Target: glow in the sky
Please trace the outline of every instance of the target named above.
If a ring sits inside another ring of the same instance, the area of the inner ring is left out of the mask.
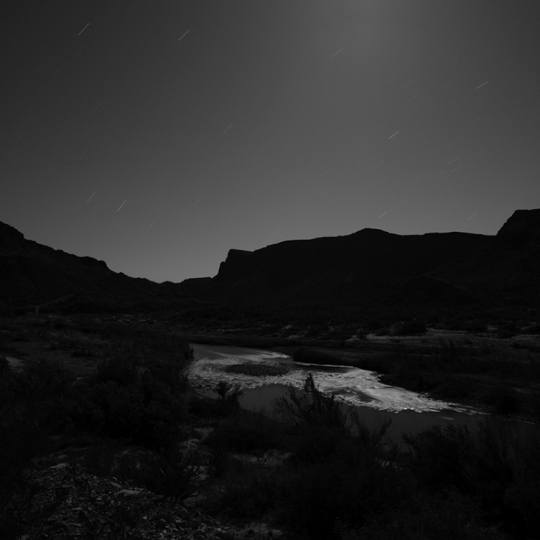
[[[116,2],[89,0],[46,2],[19,0],[2,20],[3,59],[0,220],[18,228],[26,237],[65,251],[104,260],[114,270],[159,281],[215,275],[230,248],[254,250],[283,240],[350,234],[368,226],[400,234],[458,231],[494,234],[517,208],[540,208],[540,101],[540,3],[523,1],[415,0],[235,0],[179,0]]]

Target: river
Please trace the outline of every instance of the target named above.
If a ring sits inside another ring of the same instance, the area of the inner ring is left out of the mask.
[[[271,415],[275,400],[286,395],[291,387],[301,389],[308,373],[313,373],[316,385],[322,392],[338,395],[347,406],[353,407],[367,426],[374,425],[388,418],[392,420],[389,436],[393,439],[400,439],[401,432],[415,434],[434,425],[447,426],[455,423],[472,427],[485,416],[478,411],[455,404],[434,400],[424,395],[380,383],[376,373],[348,366],[324,366],[312,364],[300,364],[283,354],[270,351],[238,347],[193,344],[195,359],[188,373],[189,381],[203,396],[218,397],[214,390],[218,381],[224,381],[241,386],[243,393],[239,401],[242,407],[251,410],[259,410]],[[224,372],[227,366],[242,363],[282,364],[290,370],[286,375],[258,377]]]

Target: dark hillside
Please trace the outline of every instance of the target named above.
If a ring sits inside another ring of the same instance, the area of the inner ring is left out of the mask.
[[[287,304],[304,305],[325,304],[330,306],[359,304],[377,306],[429,306],[433,308],[474,304],[491,308],[510,304],[518,306],[538,303],[540,290],[540,210],[517,210],[495,236],[454,232],[404,236],[373,229],[365,229],[347,236],[286,241],[250,252],[231,249],[214,278],[191,283],[187,281],[179,285],[179,289],[203,300],[240,304],[274,305]]]
[[[158,284],[111,271],[104,262],[88,257],[79,257],[28,240],[13,227],[0,223],[0,307],[13,308],[65,304],[76,310],[83,306],[116,309],[138,306],[143,309],[172,309],[185,306],[187,300],[242,306],[277,307],[283,305],[332,307],[361,305],[392,308],[429,306],[436,311],[440,307],[474,304],[485,307],[537,305],[540,294],[540,210],[517,210],[495,236],[453,232],[404,236],[373,229],[365,229],[346,236],[286,241],[250,252],[231,249],[215,277],[190,279],[178,284],[169,282]]]
[[[540,293],[540,210],[517,210],[507,221],[493,238],[463,260],[451,262],[434,271],[430,275],[469,287],[473,284],[490,291],[493,296],[502,301],[530,304],[538,304]]]
[[[150,307],[169,305],[179,299],[177,292],[166,284],[160,285],[145,279],[133,278],[114,272],[108,268],[105,262],[88,257],[80,257],[56,250],[25,238],[19,231],[8,225],[0,222],[0,306],[7,308],[60,304],[69,305],[73,308],[90,306],[115,309],[120,306],[141,306]]]
[[[230,250],[226,260],[221,264],[217,276],[208,282],[207,287],[197,291],[215,298],[240,301],[244,299],[266,302],[310,302],[314,301],[340,302],[383,295],[386,300],[392,295],[394,287],[404,281],[424,275],[450,262],[462,260],[489,242],[491,237],[464,233],[427,234],[420,236],[402,236],[372,229],[365,229],[349,236],[321,238],[310,240],[288,241],[266,247],[253,252]],[[449,287],[443,283],[446,293]]]

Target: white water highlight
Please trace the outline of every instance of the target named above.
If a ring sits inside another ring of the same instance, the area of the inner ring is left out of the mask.
[[[193,387],[201,391],[213,391],[220,380],[239,386],[244,391],[269,385],[285,385],[301,389],[309,371],[313,374],[316,385],[322,392],[336,395],[350,405],[366,407],[382,411],[395,412],[407,411],[422,412],[435,412],[443,410],[450,410],[469,413],[473,412],[455,404],[431,399],[427,396],[404,389],[383,384],[379,381],[376,373],[349,366],[330,366],[314,364],[301,364],[293,361],[290,357],[280,353],[262,350],[226,346],[192,345],[195,355],[195,359],[188,372],[188,378]],[[229,373],[225,371],[225,367],[239,363],[244,364],[254,363],[280,365],[286,366],[290,371],[283,375],[252,376],[243,374]]]

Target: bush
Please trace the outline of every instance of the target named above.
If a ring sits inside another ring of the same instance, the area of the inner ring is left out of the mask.
[[[216,386],[215,392],[219,395],[221,401],[225,404],[228,409],[238,409],[240,406],[239,399],[243,392],[240,386],[231,384],[224,381],[220,381]]]
[[[118,479],[149,490],[164,497],[182,501],[193,495],[201,486],[204,478],[200,454],[194,451],[182,452],[177,449],[168,449],[158,452],[132,448],[126,452],[122,446],[110,445],[106,447],[100,445],[86,452],[84,461],[86,470],[91,474]]]
[[[281,467],[275,468],[266,468],[246,463],[236,462],[208,494],[205,504],[207,511],[223,514],[236,519],[260,519],[270,513],[276,512],[283,504],[287,504],[288,497],[291,490],[291,482],[290,473]]]
[[[473,333],[480,333],[487,332],[487,325],[485,322],[481,321],[472,321],[465,324],[464,325],[463,329],[468,332]]]
[[[519,396],[513,388],[501,382],[491,387],[481,396],[482,401],[491,407],[495,413],[504,415],[517,414],[521,409],[521,401]]]
[[[49,448],[49,438],[62,424],[64,419],[61,413],[60,401],[65,393],[66,379],[55,364],[40,361],[21,372],[6,372],[0,379],[0,529],[3,539],[9,540],[18,538],[30,528],[39,526],[48,516],[51,506],[37,508],[34,503],[39,491],[26,474],[26,469],[31,466],[32,459],[46,452]]]
[[[513,337],[520,332],[517,326],[514,322],[506,322],[499,325],[497,331],[497,336],[502,339],[508,339]]]
[[[540,334],[540,324],[536,323],[532,325],[524,330],[525,333],[530,334],[536,334],[536,335]]]
[[[149,455],[148,459],[142,462],[137,472],[138,481],[142,481],[146,488],[165,497],[183,501],[191,496],[201,487],[201,483],[204,478],[201,467],[201,456],[196,452],[190,452],[182,453],[177,450],[170,450],[154,456]]]
[[[223,418],[229,416],[231,412],[228,407],[224,406],[223,400],[219,400],[200,397],[192,397],[189,401],[189,405],[188,412],[191,414],[202,419],[210,419]]]
[[[403,323],[395,330],[394,334],[400,336],[424,334],[428,331],[425,322],[414,319],[416,320],[407,321]]]
[[[494,419],[488,419],[478,423],[474,431],[458,426],[450,426],[444,430],[434,427],[414,437],[405,435],[404,440],[410,448],[408,456],[411,469],[421,486],[427,488],[430,493],[444,493],[453,488],[462,496],[474,498],[478,501],[487,521],[493,524],[501,524],[504,530],[516,538],[533,538],[540,527],[540,431],[537,426],[529,425],[518,426]]]
[[[357,413],[334,395],[327,395],[321,392],[316,388],[312,374],[308,374],[302,392],[291,389],[286,397],[276,400],[274,413],[280,419],[294,428],[293,460],[297,462],[312,463],[322,462],[336,453],[345,440],[354,440],[358,446],[374,455],[381,450],[386,440],[385,436],[391,422],[389,419],[379,423],[370,429],[361,421]]]
[[[313,464],[323,462],[335,455],[343,438],[332,429],[324,426],[308,425],[301,428],[294,439],[292,461],[296,463],[302,463]]]
[[[283,511],[283,520],[299,535],[311,539],[332,539],[338,537],[338,529],[340,524],[353,528],[368,524],[376,515],[383,514],[400,506],[410,495],[414,487],[408,475],[393,467],[389,467],[365,452],[354,440],[343,441],[338,446],[337,452],[329,459],[299,468],[297,473],[291,476],[291,489]]]
[[[304,383],[303,392],[299,392],[292,388],[289,391],[287,396],[276,400],[275,405],[275,414],[287,423],[297,427],[314,426],[331,430],[346,436],[350,435],[351,429],[354,423],[352,408],[347,410],[343,402],[332,395],[326,395],[317,389],[314,381],[313,374],[309,373]]]
[[[447,399],[461,399],[470,397],[475,389],[474,383],[468,378],[464,376],[460,376],[444,374],[441,374],[438,378],[437,384],[432,387],[436,391],[437,395]]]
[[[370,332],[382,329],[384,327],[384,323],[378,319],[373,318],[366,320],[363,324],[363,326],[366,331]]]
[[[171,446],[176,442],[187,413],[187,404],[185,394],[173,393],[164,385],[155,381],[147,381],[125,386],[111,381],[99,382],[78,388],[77,392],[71,398],[67,407],[69,416],[76,427],[80,430],[120,438],[124,438],[148,448],[163,448]]]
[[[25,469],[30,465],[31,461],[42,449],[46,441],[46,434],[36,423],[33,419],[12,417],[8,420],[0,421],[0,531],[2,531],[2,538],[8,540],[19,538],[29,524],[34,524],[41,519],[41,515],[33,509],[33,503],[38,491],[24,475]]]
[[[499,530],[497,526],[487,527],[480,519],[483,513],[474,500],[461,496],[453,491],[445,495],[427,496],[419,493],[394,510],[384,513],[368,524],[362,527],[354,529],[347,525],[339,524],[338,529],[342,540],[401,540],[405,539],[426,540],[436,539],[441,540],[502,540],[509,538]]]
[[[238,452],[244,452],[253,453],[258,455],[271,448],[278,449],[283,447],[284,429],[282,425],[271,419],[266,417],[262,414],[258,414],[245,411],[241,411],[233,417],[220,421],[213,433],[205,440],[205,444],[214,449],[225,447]]]
[[[137,358],[133,358],[128,356],[123,356],[119,355],[117,356],[109,357],[101,360],[97,365],[98,379],[105,382],[112,381],[120,385],[124,385],[133,384],[137,378],[139,362]]]

